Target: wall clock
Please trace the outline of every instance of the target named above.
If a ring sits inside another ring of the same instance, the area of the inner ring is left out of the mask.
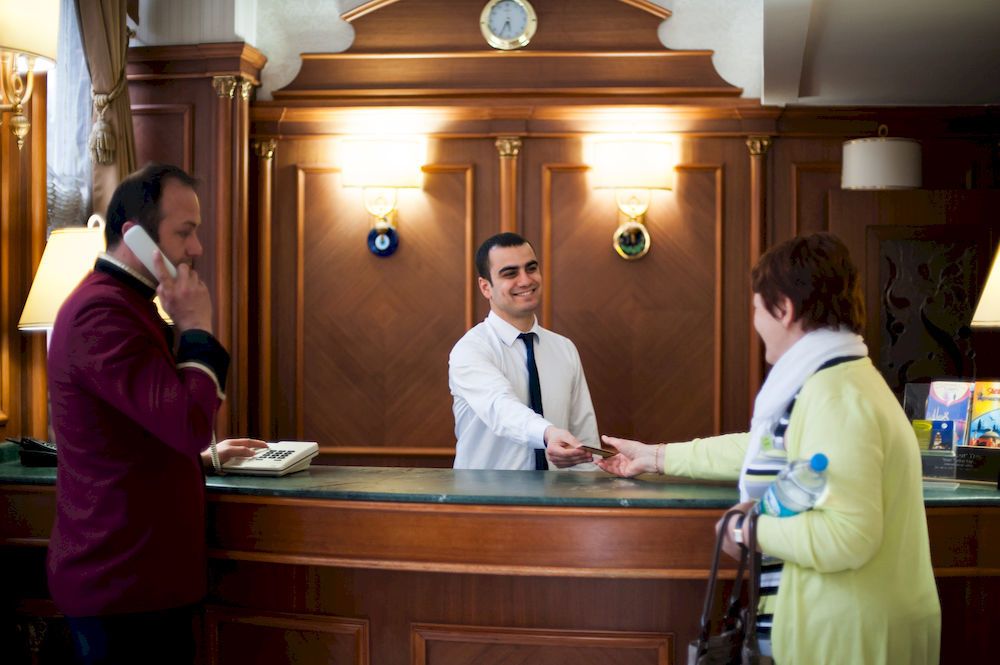
[[[531,4],[526,0],[490,0],[485,6],[480,17],[480,25],[482,33],[489,45],[499,50],[511,50],[521,48],[527,45],[535,33],[537,26],[537,16]]]

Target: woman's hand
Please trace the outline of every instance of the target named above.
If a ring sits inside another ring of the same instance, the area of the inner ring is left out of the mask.
[[[266,442],[259,440],[247,438],[242,438],[238,439],[228,439],[216,444],[216,448],[219,458],[220,465],[231,459],[237,457],[252,457],[260,449],[267,448]],[[205,467],[211,469],[212,465],[211,454],[209,450],[201,452],[202,463]]]
[[[744,546],[742,543],[742,534],[739,542],[734,538],[738,525],[742,527],[745,521],[742,517],[733,517],[729,521],[723,544],[723,551],[731,557],[737,560],[741,559]],[[755,508],[756,501],[748,501],[736,505],[728,510],[738,510],[746,516],[749,512]],[[722,518],[720,517],[715,526],[717,538],[722,524]]]
[[[630,440],[606,436],[602,436],[602,440],[605,444],[618,451],[618,454],[605,458],[594,458],[595,463],[602,469],[610,473],[624,477],[631,477],[644,473],[658,473],[657,463],[657,451],[658,445],[652,445]]]

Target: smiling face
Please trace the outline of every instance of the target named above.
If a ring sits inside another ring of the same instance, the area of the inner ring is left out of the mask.
[[[534,323],[535,313],[540,303],[542,282],[539,264],[534,252],[529,243],[511,247],[494,246],[489,252],[489,268],[490,280],[479,278],[478,282],[482,293],[490,302],[492,311],[509,323],[522,331],[528,331]]]

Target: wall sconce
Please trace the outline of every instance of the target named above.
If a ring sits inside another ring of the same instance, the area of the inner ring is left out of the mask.
[[[672,144],[663,140],[628,138],[624,139],[598,139],[593,145],[594,186],[600,188],[614,188],[620,220],[624,219],[613,234],[613,248],[623,258],[629,260],[641,258],[649,251],[651,239],[643,220],[650,202],[652,189],[673,189],[675,157]]]
[[[398,248],[399,238],[395,223],[398,188],[419,188],[422,184],[422,167],[425,157],[425,144],[423,140],[403,138],[391,139],[350,137],[341,140],[342,175],[344,187],[362,187],[365,208],[372,216],[372,226],[367,239],[369,250],[378,257],[390,256]]]
[[[65,299],[94,266],[97,255],[105,250],[104,221],[97,215],[92,215],[86,227],[73,227],[54,230],[49,237],[18,323],[18,329],[22,331],[51,331],[57,313]]]
[[[877,137],[855,139],[844,142],[842,154],[842,189],[867,190],[911,189],[920,188],[922,181],[921,148],[919,142],[913,139],[889,137],[887,125],[879,125]]]
[[[57,54],[57,42],[59,22],[59,0],[0,0],[0,111],[11,111],[10,128],[20,150],[30,129],[30,122],[24,112],[24,106],[30,99],[33,89],[35,71],[44,71],[54,64]]]

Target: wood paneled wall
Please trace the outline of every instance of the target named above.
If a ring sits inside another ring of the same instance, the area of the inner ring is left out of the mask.
[[[541,24],[550,30],[521,53],[497,53],[486,47],[471,16],[482,3],[428,1],[420,3],[372,3],[346,15],[358,33],[349,53],[305,56],[298,79],[251,109],[251,138],[269,149],[258,161],[255,200],[262,290],[252,307],[270,314],[260,319],[259,372],[257,426],[264,437],[320,440],[325,460],[339,463],[448,465],[454,441],[446,357],[455,340],[486,314],[487,304],[475,288],[471,253],[487,236],[514,229],[535,244],[545,281],[541,323],[572,338],[580,350],[602,432],[650,440],[676,440],[745,428],[766,369],[750,317],[749,268],[766,247],[798,234],[831,229],[851,238],[885,222],[877,205],[894,205],[894,194],[853,196],[864,208],[839,217],[840,145],[847,138],[874,134],[879,123],[925,142],[925,185],[937,189],[981,189],[997,186],[994,109],[778,109],[744,99],[712,69],[708,52],[672,52],[653,45],[661,16],[643,3],[588,0],[577,17],[560,14],[559,3],[536,2]],[[653,239],[650,254],[636,262],[621,261],[609,244],[618,219],[610,191],[592,188],[586,146],[593,134],[625,131],[670,133],[680,154],[675,190],[655,193],[646,221]],[[359,191],[341,186],[338,140],[344,135],[400,132],[404,126],[429,138],[423,189],[402,193],[399,209],[400,250],[389,258],[374,257],[364,246],[370,223]],[[869,332],[876,359],[883,332],[874,318]],[[867,270],[866,243],[854,244],[856,262]],[[442,35],[413,29],[414,23],[448,26]],[[598,15],[617,17],[598,30],[589,24]],[[996,236],[986,233],[983,255],[990,256]],[[976,262],[971,279],[979,285],[984,268]],[[557,15],[562,29],[556,41],[550,29]],[[968,224],[991,225],[982,215]]]
[[[473,251],[487,236],[514,229],[531,240],[543,261],[545,284],[542,323],[574,340],[580,350],[602,432],[651,440],[674,440],[745,428],[766,369],[750,320],[749,269],[762,250],[797,234],[830,228],[847,238],[864,272],[883,244],[878,226],[978,226],[967,242],[981,247],[966,269],[967,310],[997,241],[991,201],[968,198],[1000,186],[997,108],[770,108],[743,97],[713,70],[709,51],[669,52],[654,37],[664,12],[641,1],[585,0],[576,19],[563,13],[558,2],[535,2],[544,23],[531,47],[519,53],[498,53],[487,47],[478,31],[479,1],[374,2],[346,15],[358,33],[353,48],[344,54],[304,55],[300,76],[268,102],[250,101],[265,57],[242,43],[132,49],[129,72],[140,163],[156,158],[181,164],[200,178],[205,254],[198,267],[215,292],[218,334],[234,356],[226,409],[218,433],[319,440],[326,462],[449,466],[454,442],[446,357],[453,343],[488,310],[474,283]],[[23,270],[40,256],[45,233],[21,204],[42,191],[27,184],[32,161],[25,155],[15,159],[4,137],[4,348],[0,352],[0,411],[8,418],[7,433],[44,435],[44,355],[38,339],[13,332],[28,283]],[[670,133],[680,154],[674,191],[655,192],[647,218],[653,249],[640,261],[623,262],[609,246],[618,218],[610,191],[591,188],[585,145],[593,134],[625,131]],[[398,216],[401,247],[391,258],[375,258],[364,246],[370,222],[357,189],[341,187],[338,139],[345,135],[406,129],[428,136],[423,188],[402,192]],[[843,139],[874,135],[882,122],[895,134],[922,140],[926,195],[849,193],[839,191],[840,146]],[[869,282],[870,342],[877,359],[882,351],[882,280]],[[922,374],[954,373],[933,338],[920,334],[916,345],[893,353],[938,355]],[[956,323],[950,333],[968,356],[985,337]],[[449,26],[446,36],[413,29],[413,21]],[[519,146],[515,154],[502,155],[497,142]],[[966,315],[962,308],[948,312],[952,323]],[[463,89],[470,76],[483,83]],[[977,361],[975,372],[993,371]]]
[[[255,328],[246,304],[251,285],[248,200],[250,151],[249,140],[249,103],[266,59],[258,51],[242,43],[187,46],[141,47],[130,49],[128,73],[138,165],[156,160],[180,166],[199,179],[198,189],[203,223],[199,233],[204,251],[195,266],[213,294],[215,309],[215,333],[232,356],[226,399],[217,419],[218,438],[248,432],[250,351],[250,339]]]
[[[34,436],[47,438],[47,420],[45,358],[45,334],[36,332],[23,334],[16,327],[34,275],[43,253],[46,236],[46,75],[35,75],[34,93],[25,111],[32,126],[20,150],[10,129],[11,112],[3,112],[0,128],[0,433],[5,437]]]

